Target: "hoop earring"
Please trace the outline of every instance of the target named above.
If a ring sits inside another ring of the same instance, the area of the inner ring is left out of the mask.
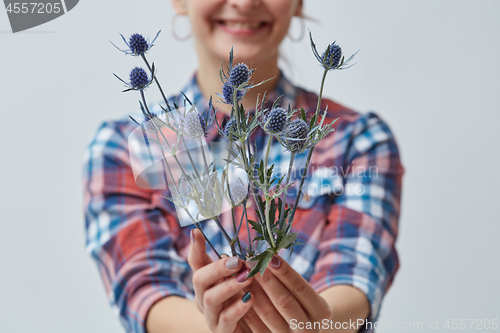
[[[172,17],[170,26],[171,34],[177,41],[183,42],[189,40],[192,36],[192,31],[190,31],[187,35],[183,36],[179,36],[176,31],[176,25],[178,18],[186,15],[180,15],[176,13],[173,17]]]
[[[305,34],[305,28],[306,30],[305,22],[304,18],[302,16],[298,16],[298,17],[300,24],[300,35],[296,38],[292,36],[290,35],[292,34],[287,34],[287,35],[291,42],[296,43],[300,42],[303,38]]]

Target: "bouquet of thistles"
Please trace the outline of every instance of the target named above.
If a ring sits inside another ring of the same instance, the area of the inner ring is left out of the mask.
[[[272,104],[272,108],[266,107],[266,95],[257,98],[255,111],[248,114],[240,101],[247,91],[265,82],[253,83],[251,79],[254,70],[243,63],[235,64],[232,49],[227,64],[222,63],[220,74],[222,93],[219,97],[221,102],[232,106],[230,118],[224,124],[217,121],[215,108],[211,97],[208,107],[200,113],[193,102],[184,94],[182,100],[167,100],[156,75],[155,66],[147,60],[146,54],[158,36],[159,32],[151,43],[139,34],[133,34],[128,41],[122,36],[127,48],[121,52],[143,58],[146,69],[139,67],[132,69],[128,82],[119,78],[127,87],[126,91],[138,91],[141,97],[139,102],[144,120],[130,117],[137,125],[137,129],[129,136],[129,149],[132,168],[138,186],[167,189],[165,198],[173,202],[180,220],[193,224],[203,233],[200,223],[207,220],[214,220],[230,247],[233,255],[253,262],[249,277],[259,272],[263,274],[271,258],[282,249],[293,251],[293,247],[301,243],[291,229],[315,146],[326,136],[334,130],[333,125],[337,119],[327,123],[327,110],[320,110],[324,83],[329,71],[350,68],[349,63],[356,53],[345,60],[340,47],[333,41],[321,55],[317,50],[310,33],[312,51],[324,70],[321,82],[316,110],[308,114],[303,108],[297,109],[281,105],[279,96]],[[268,163],[271,144],[278,141],[290,155],[288,173],[277,176],[273,165]],[[154,83],[165,101],[159,106],[162,112],[152,112],[146,103],[145,89]],[[250,142],[250,138],[258,127],[269,136],[264,151],[257,151],[257,147]],[[306,161],[299,178],[294,182],[290,182],[295,156],[307,153]],[[211,144],[209,149],[204,137],[214,126],[222,138],[216,147]],[[222,213],[230,210],[232,215],[233,237],[222,225],[219,218]],[[255,204],[257,221],[250,220],[246,210],[249,199]],[[238,236],[242,227],[247,229],[249,247],[243,248]],[[287,190],[292,186],[298,187],[294,204],[287,204]],[[243,213],[237,220],[234,213],[236,206],[241,206]],[[218,252],[205,234],[205,239],[220,259]],[[253,229],[255,237],[250,237]]]

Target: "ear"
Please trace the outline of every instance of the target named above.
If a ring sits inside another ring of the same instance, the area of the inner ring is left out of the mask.
[[[295,10],[294,16],[303,17],[303,0],[298,0],[296,11]]]
[[[177,14],[182,15],[187,15],[187,10],[185,0],[171,0],[172,5]]]

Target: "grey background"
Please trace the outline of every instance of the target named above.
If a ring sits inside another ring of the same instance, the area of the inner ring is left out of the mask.
[[[405,169],[400,235],[397,245],[401,259],[401,268],[382,308],[381,321],[395,323],[439,321],[441,330],[446,319],[500,319],[500,288],[498,194],[500,161],[498,151],[500,117],[497,102],[500,75],[498,33],[500,29],[500,2],[492,0],[346,1],[305,1],[306,12],[320,21],[321,25],[309,23],[319,46],[336,39],[347,52],[361,49],[355,68],[329,76],[325,94],[362,112],[374,110],[388,122],[397,137]],[[84,250],[84,227],[80,178],[83,149],[101,121],[122,116],[136,108],[138,95],[121,93],[122,85],[112,76],[112,72],[125,76],[139,60],[119,54],[107,40],[120,41],[119,32],[128,35],[137,31],[152,37],[159,28],[163,30],[149,57],[158,65],[158,75],[167,92],[179,90],[197,65],[191,42],[179,43],[168,32],[173,11],[168,1],[106,1],[86,0],[62,17],[23,33],[11,34],[6,12],[0,9],[0,102],[2,125],[0,145],[1,157],[0,189],[0,332],[72,332],[121,332],[121,326],[110,309],[96,268]],[[299,44],[286,43],[283,53],[293,66],[292,80],[310,89],[318,90],[321,73],[305,39]],[[150,88],[150,99],[157,97]],[[296,21],[292,31],[297,34]]]

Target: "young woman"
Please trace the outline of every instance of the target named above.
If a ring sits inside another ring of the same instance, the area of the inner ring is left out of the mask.
[[[292,230],[308,245],[297,247],[292,255],[275,256],[264,275],[246,279],[249,265],[236,257],[218,259],[211,250],[207,251],[203,234],[192,227],[180,228],[174,206],[162,197],[163,191],[143,189],[136,185],[128,157],[127,136],[136,126],[127,118],[103,124],[88,147],[85,166],[85,192],[87,248],[97,263],[109,297],[128,332],[299,332],[310,328],[310,332],[372,332],[370,323],[377,319],[383,296],[390,286],[399,266],[395,245],[398,230],[402,169],[396,143],[387,125],[374,113],[360,114],[329,100],[323,100],[322,109],[328,108],[330,119],[339,118],[335,126],[336,131],[326,137],[315,149],[305,189],[327,183],[334,189],[328,192],[306,191],[300,202]],[[200,67],[183,91],[202,108],[210,96],[222,91],[219,75],[221,56],[227,61],[229,50],[234,47],[235,61],[247,63],[256,69],[251,80],[256,83],[272,77],[276,78],[246,93],[242,101],[248,111],[252,109],[258,95],[266,91],[270,101],[283,94],[280,104],[315,111],[318,96],[291,84],[278,68],[279,45],[287,35],[292,17],[302,17],[302,0],[171,0],[176,12],[189,18]],[[202,223],[204,232],[221,252],[230,252],[216,226],[208,220]],[[270,153],[277,163],[288,163],[277,142]],[[262,131],[256,131],[251,139],[261,150],[266,138]],[[219,121],[230,112],[230,105],[216,104]],[[209,142],[223,140],[213,128],[205,140]],[[230,216],[222,216],[222,224],[231,230]],[[304,164],[304,158],[297,157],[296,167]],[[244,229],[239,238],[246,239]]]

